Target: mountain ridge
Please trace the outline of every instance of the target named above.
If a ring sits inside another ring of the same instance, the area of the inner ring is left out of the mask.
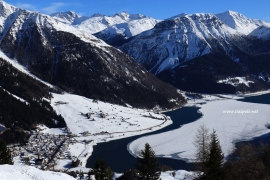
[[[180,79],[186,78],[191,80],[192,78],[187,78],[182,72],[186,72],[188,76],[193,76],[187,72],[193,71],[185,63],[196,58],[207,60],[200,57],[218,58],[225,59],[228,64],[231,64],[228,58],[240,64],[243,71],[242,76],[253,76],[260,80],[260,73],[264,76],[266,81],[262,82],[255,80],[257,85],[262,88],[261,90],[267,89],[270,81],[268,65],[263,67],[268,62],[256,60],[259,55],[264,55],[263,60],[267,58],[270,51],[268,39],[242,33],[237,30],[232,28],[221,20],[218,16],[208,13],[197,13],[193,14],[181,14],[165,20],[155,25],[155,27],[136,36],[126,43],[119,47],[122,50],[133,57],[139,62],[144,65],[147,69],[165,82],[168,82],[178,88],[198,92],[213,92],[210,87],[203,90],[199,85],[199,76],[196,80],[198,84],[196,89],[192,82],[187,81],[184,87],[181,82],[175,83],[173,77]],[[214,69],[207,75],[201,77],[201,81],[207,81],[207,77],[211,79],[211,86],[216,87],[216,92],[223,93],[217,89],[221,85],[217,84],[221,77],[225,78],[229,76],[221,73],[217,70],[218,66],[212,64]],[[229,92],[246,91],[257,91],[261,88],[251,90],[251,87],[241,88],[230,86],[235,90]],[[267,36],[268,29],[267,26],[263,29]],[[207,67],[199,71],[206,71]],[[193,63],[201,64],[196,61]],[[215,62],[223,63],[217,60]],[[189,71],[184,70],[189,68]],[[234,73],[230,75],[235,76]],[[213,60],[211,63],[215,63]],[[256,69],[255,67],[261,67]]]

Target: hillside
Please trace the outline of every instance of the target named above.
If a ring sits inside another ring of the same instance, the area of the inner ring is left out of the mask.
[[[184,98],[172,87],[162,82],[148,72],[132,58],[118,50],[108,45],[101,40],[93,36],[81,31],[74,27],[60,22],[49,16],[16,8],[2,1],[3,8],[1,12],[6,15],[1,17],[3,26],[0,47],[5,54],[11,59],[15,59],[29,70],[33,74],[41,79],[54,85],[66,91],[91,98],[98,99],[112,103],[120,104],[124,105],[128,104],[132,106],[150,108],[157,106],[164,108],[178,107],[184,104]],[[171,99],[177,100],[172,103]]]

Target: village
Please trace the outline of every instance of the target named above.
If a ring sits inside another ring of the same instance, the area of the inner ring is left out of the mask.
[[[76,143],[76,141],[73,137],[68,128],[62,128],[64,134],[58,135],[44,133],[38,130],[31,131],[31,135],[28,141],[24,146],[14,145],[8,146],[12,157],[20,157],[20,163],[23,164],[36,167],[37,168],[45,170],[46,169],[54,169],[55,166],[58,160],[62,160],[65,159],[70,160],[75,163],[78,157],[72,156],[68,148],[70,143]]]

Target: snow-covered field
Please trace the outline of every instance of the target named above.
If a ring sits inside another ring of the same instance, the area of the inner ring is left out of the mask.
[[[162,114],[157,114],[152,111],[127,107],[106,103],[99,101],[95,102],[91,99],[88,99],[84,97],[70,94],[53,94],[53,98],[51,101],[52,106],[58,114],[61,114],[65,120],[69,129],[70,129],[71,133],[75,135],[74,139],[78,142],[69,146],[71,154],[77,156],[81,162],[80,166],[85,167],[87,160],[92,153],[93,149],[93,146],[100,142],[104,142],[116,139],[124,138],[157,130],[169,125],[172,123],[171,119]],[[62,129],[54,129],[44,128],[43,133],[58,134],[62,133]],[[62,160],[57,163],[57,169],[65,169],[64,166],[71,162]]]
[[[196,132],[200,125],[204,125],[211,130],[215,129],[218,135],[222,149],[225,154],[225,156],[232,152],[234,148],[234,143],[238,141],[249,140],[255,137],[257,137],[270,132],[270,130],[266,127],[270,125],[270,110],[269,112],[270,105],[263,104],[259,104],[236,101],[239,97],[232,97],[236,99],[223,99],[212,96],[208,96],[206,101],[204,100],[196,100],[197,102],[191,100],[188,104],[188,106],[197,106],[201,108],[199,111],[203,114],[203,117],[196,121],[185,125],[175,130],[145,137],[140,138],[132,142],[128,147],[131,153],[135,154],[139,154],[141,149],[143,149],[145,143],[148,142],[151,146],[158,156],[176,157],[190,161],[194,158],[195,152],[195,148],[193,143]],[[227,98],[231,98],[229,95]],[[202,102],[207,102],[203,104]]]
[[[43,171],[33,167],[29,166],[25,166],[5,165],[0,165],[0,179],[3,180],[74,180],[76,179],[64,173],[55,172],[47,171]],[[184,171],[182,170],[177,170],[179,171],[175,171],[175,177],[172,176],[173,171],[162,172],[161,175],[161,179],[164,180],[181,180],[185,179],[189,180],[185,177],[188,175],[191,175],[191,172]],[[120,177],[123,174],[115,174],[114,178]],[[86,176],[85,179],[87,179]]]
[[[28,166],[24,166],[6,165],[0,165],[0,179],[3,180],[75,180],[74,178],[66,174],[62,173],[47,171],[43,171],[33,167]]]

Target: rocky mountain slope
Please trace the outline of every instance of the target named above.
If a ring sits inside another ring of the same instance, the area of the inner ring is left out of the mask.
[[[150,108],[157,106],[169,108],[184,105],[184,99],[173,87],[164,83],[148,72],[132,58],[118,50],[108,45],[95,37],[77,29],[67,24],[62,23],[55,19],[49,16],[16,8],[2,1],[0,14],[2,14],[0,23],[1,27],[0,48],[9,58],[15,59],[32,73],[41,79],[50,83],[66,91],[92,98],[98,99],[112,103],[136,106]]]
[[[200,14],[181,14],[160,22],[152,29],[139,34],[130,41],[121,46],[120,49],[133,57],[142,64],[151,72],[164,81],[169,83],[180,89],[201,92],[221,93],[228,92],[232,93],[238,91],[246,92],[267,89],[270,81],[269,75],[270,71],[269,61],[264,60],[269,57],[270,48],[269,47],[269,40],[246,35],[237,29],[233,29],[225,23],[216,15],[202,13]],[[242,77],[251,78],[255,83],[251,86],[234,85],[219,83],[222,78],[237,77]],[[247,24],[247,27],[253,27],[257,24],[250,20],[254,25]],[[259,21],[262,25],[265,22]],[[230,67],[227,71],[225,67]]]

